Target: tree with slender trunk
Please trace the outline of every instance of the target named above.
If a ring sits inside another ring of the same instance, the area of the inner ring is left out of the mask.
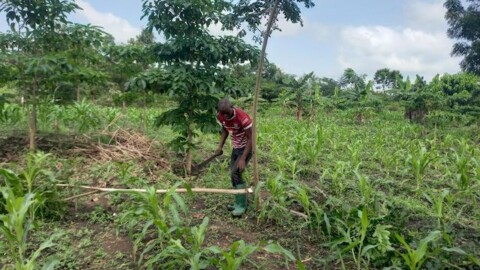
[[[40,96],[54,92],[58,85],[64,81],[74,82],[76,78],[86,78],[89,71],[84,68],[85,61],[75,61],[73,55],[86,51],[86,46],[76,48],[74,44],[80,43],[85,45],[84,40],[91,46],[98,46],[98,40],[91,38],[90,34],[96,37],[104,35],[98,28],[73,24],[67,20],[67,15],[73,11],[79,8],[72,0],[44,0],[40,1],[18,0],[5,0],[0,5],[0,12],[5,12],[7,21],[10,27],[10,31],[6,33],[0,33],[0,49],[7,64],[14,68],[16,74],[14,82],[22,95],[26,97],[29,107],[28,114],[29,145],[31,150],[36,150],[37,116],[37,107]]]
[[[249,30],[260,35],[254,35],[254,39],[262,43],[262,49],[259,58],[255,86],[255,90],[253,108],[253,125],[252,130],[253,142],[252,147],[253,153],[253,158],[254,184],[257,185],[259,181],[258,150],[257,143],[257,116],[258,102],[260,94],[260,88],[264,62],[266,57],[266,51],[268,40],[271,35],[273,30],[279,29],[278,25],[274,23],[278,21],[278,15],[282,13],[286,20],[295,23],[299,22],[303,25],[300,14],[300,9],[297,3],[303,3],[307,9],[315,6],[312,0],[296,0],[298,1],[286,0],[254,1],[240,0],[233,8],[233,12],[224,18],[227,20],[222,21],[223,25],[226,29],[240,29],[246,24]],[[261,31],[259,28],[262,23],[262,19],[268,17],[265,31]],[[239,35],[245,35],[247,31],[243,28]],[[262,200],[259,196],[259,202]],[[256,205],[260,206],[260,202]]]
[[[184,155],[184,165],[187,176],[191,173],[193,151],[196,147],[194,139],[198,136],[198,130],[205,132],[212,132],[219,129],[215,121],[216,105],[219,99],[224,96],[226,91],[234,82],[228,72],[224,70],[222,66],[249,62],[255,63],[258,58],[258,51],[256,47],[246,44],[241,38],[232,36],[215,36],[210,33],[208,27],[219,22],[228,12],[231,8],[232,4],[226,1],[207,1],[199,0],[189,1],[167,0],[143,0],[143,17],[148,19],[147,29],[151,31],[155,30],[166,39],[162,42],[155,42],[151,47],[153,59],[158,65],[134,77],[128,84],[129,88],[137,88],[165,93],[171,96],[176,102],[175,108],[167,111],[158,116],[155,121],[157,125],[170,125],[180,135],[169,143],[176,150]]]

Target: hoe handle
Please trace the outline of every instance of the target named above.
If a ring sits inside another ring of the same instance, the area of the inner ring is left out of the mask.
[[[224,153],[222,152],[218,154],[216,153],[211,156],[199,164],[194,166],[194,168],[192,168],[192,171],[197,171],[209,163],[214,159],[217,157],[222,155]]]

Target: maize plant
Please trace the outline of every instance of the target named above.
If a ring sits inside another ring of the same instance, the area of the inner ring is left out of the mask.
[[[172,237],[168,241],[163,249],[146,261],[144,265],[148,269],[155,269],[159,267],[163,269],[184,269],[188,268],[194,270],[204,269],[210,265],[208,253],[209,250],[202,247],[204,241],[209,220],[207,216],[199,227],[195,226],[190,228],[186,227],[180,230],[181,238]]]
[[[361,204],[367,206],[372,202],[374,190],[370,182],[366,176],[360,173],[357,165],[357,169],[354,172],[358,180],[359,187],[362,197]]]
[[[471,167],[471,163],[472,159],[467,155],[469,151],[469,146],[463,141],[461,148],[460,153],[454,150],[454,162],[456,171],[455,175],[455,179],[459,190],[467,191],[471,184],[471,177],[470,173]]]
[[[406,253],[402,253],[397,251],[401,256],[404,260],[405,263],[410,270],[417,270],[422,269],[421,267],[425,261],[428,257],[431,251],[429,248],[429,244],[436,241],[440,238],[441,232],[439,231],[433,231],[427,236],[418,242],[418,244],[416,248],[409,245],[401,235],[395,234],[396,239],[402,244],[406,251]]]
[[[290,196],[289,190],[291,186],[296,184],[293,181],[289,182],[284,179],[283,175],[280,174],[275,177],[269,177],[264,185],[270,194],[263,202],[258,216],[258,220],[276,220],[284,222],[286,209],[288,209]],[[258,193],[260,189],[259,188],[255,191]]]
[[[250,255],[260,250],[265,251],[269,253],[283,255],[285,262],[285,266],[289,267],[288,266],[288,262],[296,260],[295,256],[291,252],[284,248],[280,245],[276,243],[270,243],[263,247],[259,244],[254,245],[252,244],[246,244],[243,239],[235,242],[226,250],[222,250],[221,248],[214,246],[207,249],[217,256],[212,259],[212,264],[216,266],[218,269],[227,270],[234,270],[241,269],[242,264],[247,260]],[[303,265],[301,261],[297,260],[297,264],[301,266]]]
[[[7,187],[0,190],[3,198],[3,202],[6,213],[0,215],[0,233],[5,240],[6,252],[10,258],[14,261],[15,269],[20,270],[33,270],[37,269],[37,259],[41,256],[43,251],[54,246],[53,240],[60,236],[57,234],[52,236],[46,241],[42,243],[33,253],[29,253],[30,248],[28,235],[34,227],[35,209],[39,206],[40,202],[35,193],[27,193],[23,196],[17,196],[13,190]],[[58,261],[50,257],[44,265],[43,269],[52,269]]]
[[[425,193],[422,195],[429,201],[432,206],[434,210],[435,216],[437,219],[437,228],[440,230],[445,231],[445,221],[444,206],[445,198],[450,195],[450,191],[447,189],[445,189],[439,194],[433,192]]]
[[[26,120],[22,117],[27,114],[26,113],[24,107],[19,106],[14,104],[6,104],[0,103],[0,106],[3,105],[0,109],[0,124],[4,124],[6,126],[13,127],[11,126],[18,125],[22,120]]]
[[[337,251],[343,264],[344,259],[343,258],[344,254],[350,254],[358,270],[359,270],[368,265],[368,256],[366,256],[369,251],[377,246],[371,245],[366,245],[367,241],[366,242],[367,231],[370,225],[370,221],[367,213],[367,209],[363,207],[363,210],[358,210],[358,216],[359,220],[356,220],[354,224],[349,224],[338,219],[336,221],[336,230],[340,233],[342,237],[333,241],[329,244],[332,249]]]
[[[425,172],[429,164],[433,162],[437,158],[432,151],[428,151],[424,145],[420,145],[419,147],[411,145],[410,152],[407,158],[407,163],[409,163],[413,172],[414,177],[416,182],[416,191],[419,191],[423,183],[424,177]]]
[[[136,238],[134,245],[134,250],[138,249],[141,242],[151,230],[155,235],[155,239],[148,243],[141,254],[137,264],[142,265],[145,255],[156,248],[163,250],[168,244],[169,240],[173,237],[172,235],[180,230],[183,223],[179,213],[178,208],[184,213],[188,213],[188,209],[182,197],[180,197],[174,190],[181,184],[175,184],[164,196],[163,201],[160,201],[154,187],[148,187],[145,193],[131,192],[136,198],[132,206],[123,213],[120,219],[121,223],[126,224],[131,236],[142,220],[145,221],[139,234],[138,232]],[[155,265],[156,262],[148,258],[147,265]]]
[[[303,150],[308,161],[310,165],[316,166],[318,163],[318,159],[322,150],[324,141],[324,135],[323,128],[320,126],[314,125],[313,128],[313,136],[310,136],[314,139],[312,140],[305,140],[306,143],[303,146]]]
[[[28,153],[27,158],[26,167],[19,174],[8,169],[0,169],[0,181],[3,177],[6,188],[7,187],[17,196],[23,196],[28,193],[36,193],[37,202],[36,207],[42,207],[43,210],[48,211],[56,210],[60,206],[58,203],[58,195],[55,191],[56,189],[55,185],[56,181],[50,172],[44,169],[50,154],[45,154],[41,152],[34,153]],[[32,215],[37,209],[30,211]]]
[[[333,170],[327,169],[323,172],[322,179],[326,179],[327,176],[331,178],[331,192],[336,195],[339,195],[344,193],[346,186],[345,180],[347,168],[348,168],[348,163],[341,161],[337,161]]]
[[[99,127],[101,123],[101,119],[100,115],[101,115],[97,107],[83,99],[81,102],[76,102],[72,108],[72,112],[69,116],[70,119],[68,119],[69,123],[73,124],[73,126],[77,132],[81,133],[89,131]]]

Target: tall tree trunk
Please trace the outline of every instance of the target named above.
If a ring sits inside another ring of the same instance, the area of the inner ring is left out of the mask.
[[[59,126],[58,113],[55,113],[54,123],[53,125],[54,131],[57,135],[59,132]],[[56,95],[57,91],[60,87],[61,86],[57,86],[54,90],[53,94],[53,98],[52,103],[54,107],[55,105],[56,99]]]
[[[37,129],[37,118],[36,114],[37,106],[37,92],[38,88],[36,79],[34,78],[32,81],[32,100],[31,98],[32,103],[29,118],[29,147],[31,151],[35,151],[36,149],[36,140],[35,140]]]
[[[193,142],[193,134],[191,129],[189,126],[187,133],[187,141],[189,145],[187,149],[185,160],[185,172],[187,176],[191,175],[192,163],[192,150],[190,146]]]
[[[256,76],[255,93],[253,107],[253,121],[252,132],[253,166],[253,176],[254,186],[258,185],[259,179],[258,155],[257,140],[257,111],[261,80],[265,57],[266,49],[272,26],[276,16],[280,0],[276,0],[270,12],[269,18],[266,31],[264,33],[262,48],[260,56],[259,63]],[[262,200],[259,193],[257,200],[257,210],[261,207]]]
[[[56,134],[59,134],[59,125],[58,116],[55,116],[54,123],[53,128],[54,126],[54,130]]]
[[[143,99],[143,132],[146,136],[147,132],[147,93],[145,89],[143,93],[144,94]]]
[[[76,96],[77,102],[80,102],[81,101],[80,96],[80,88],[77,84],[76,89]]]

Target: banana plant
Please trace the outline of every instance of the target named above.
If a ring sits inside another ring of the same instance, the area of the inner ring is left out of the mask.
[[[283,98],[284,98],[285,102],[294,104],[296,111],[296,120],[302,120],[305,109],[305,105],[312,99],[312,95],[314,82],[312,78],[314,77],[313,71],[310,73],[306,74],[299,78],[298,79],[292,76],[283,78],[283,84],[287,87],[287,91]]]

